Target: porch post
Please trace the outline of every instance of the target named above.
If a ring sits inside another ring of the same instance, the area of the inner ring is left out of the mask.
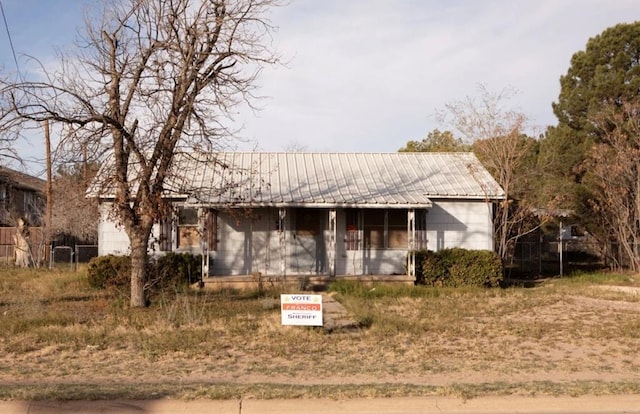
[[[285,276],[286,272],[286,254],[285,225],[286,209],[280,208],[278,211],[278,231],[279,235],[280,257],[280,272],[281,276]]]
[[[329,247],[328,251],[329,271],[329,276],[335,276],[336,260],[336,246],[337,248],[336,239],[337,235],[336,234],[336,209],[329,209]]]
[[[209,210],[199,209],[199,230],[201,235],[200,239],[201,255],[201,268],[200,283],[202,283],[203,278],[209,276],[209,245],[210,241],[208,236],[210,229],[208,228],[209,224]]]
[[[408,250],[407,261],[408,259],[407,268],[407,276],[415,276],[415,233],[416,229],[415,220],[415,209],[409,209],[407,215],[407,220]]]

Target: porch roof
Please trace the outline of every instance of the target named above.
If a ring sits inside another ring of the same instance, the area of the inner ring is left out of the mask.
[[[254,152],[190,153],[175,154],[172,177],[164,184],[168,197],[184,198],[191,202],[210,206],[345,207],[427,208],[432,205],[431,198],[496,200],[504,198],[504,192],[472,153],[288,153]]]

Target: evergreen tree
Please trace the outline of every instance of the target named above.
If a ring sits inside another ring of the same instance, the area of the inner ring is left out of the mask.
[[[420,141],[416,141],[412,140],[407,142],[406,146],[397,150],[400,152],[467,152],[471,149],[469,145],[464,144],[460,138],[456,138],[450,131],[441,132],[440,130],[436,129],[428,133],[428,135]]]
[[[637,253],[637,247],[640,242],[640,197],[637,186],[640,181],[637,134],[640,130],[636,121],[640,106],[640,22],[617,25],[588,40],[585,50],[574,53],[568,71],[560,80],[561,88],[558,100],[552,107],[558,119],[558,126],[549,128],[541,143],[539,165],[546,173],[544,195],[556,201],[558,207],[571,209],[591,234],[598,238],[606,253],[616,263],[637,270],[640,266],[640,257]],[[611,242],[620,249],[617,253],[608,248]],[[623,262],[616,261],[624,254]]]
[[[583,179],[585,171],[582,166],[592,146],[602,141],[607,132],[596,126],[594,119],[606,107],[612,105],[620,107],[624,102],[631,103],[640,101],[640,22],[626,24],[619,24],[588,40],[585,50],[573,54],[568,72],[560,78],[561,89],[557,102],[553,103],[553,109],[559,124],[548,129],[546,136],[541,143],[539,165],[548,174],[546,194],[555,198],[559,206],[579,211],[585,208],[585,196],[589,191],[584,186]]]

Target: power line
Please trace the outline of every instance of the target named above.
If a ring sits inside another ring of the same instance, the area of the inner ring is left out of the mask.
[[[18,75],[19,75],[21,79],[22,77],[19,65],[15,51],[11,35],[7,21],[6,16],[3,5],[2,6],[2,1],[0,0],[0,11],[1,11],[9,42],[13,57],[16,67]]]

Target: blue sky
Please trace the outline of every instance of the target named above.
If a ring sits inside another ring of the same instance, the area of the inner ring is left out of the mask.
[[[508,102],[510,107],[527,114],[532,132],[557,123],[550,106],[558,97],[560,76],[567,72],[572,54],[585,48],[587,40],[615,24],[640,20],[640,4],[635,0],[346,0],[292,0],[290,4],[273,12],[272,21],[279,28],[273,39],[274,45],[288,65],[267,68],[259,79],[262,110],[256,114],[248,110],[240,110],[235,121],[245,126],[241,134],[249,141],[238,145],[237,149],[279,151],[294,147],[312,151],[394,152],[409,140],[419,140],[435,128],[447,129],[447,125],[440,125],[434,114],[447,104],[477,94],[480,83],[495,92],[510,86],[519,92]],[[24,55],[32,55],[44,62],[52,61],[53,52],[71,43],[77,30],[83,24],[82,11],[96,1],[82,0],[1,0],[20,64],[26,70]],[[0,64],[6,72],[16,71],[6,32],[3,26],[0,32]],[[28,145],[23,143],[19,150],[25,157],[42,158],[38,151],[42,137],[34,136]]]

